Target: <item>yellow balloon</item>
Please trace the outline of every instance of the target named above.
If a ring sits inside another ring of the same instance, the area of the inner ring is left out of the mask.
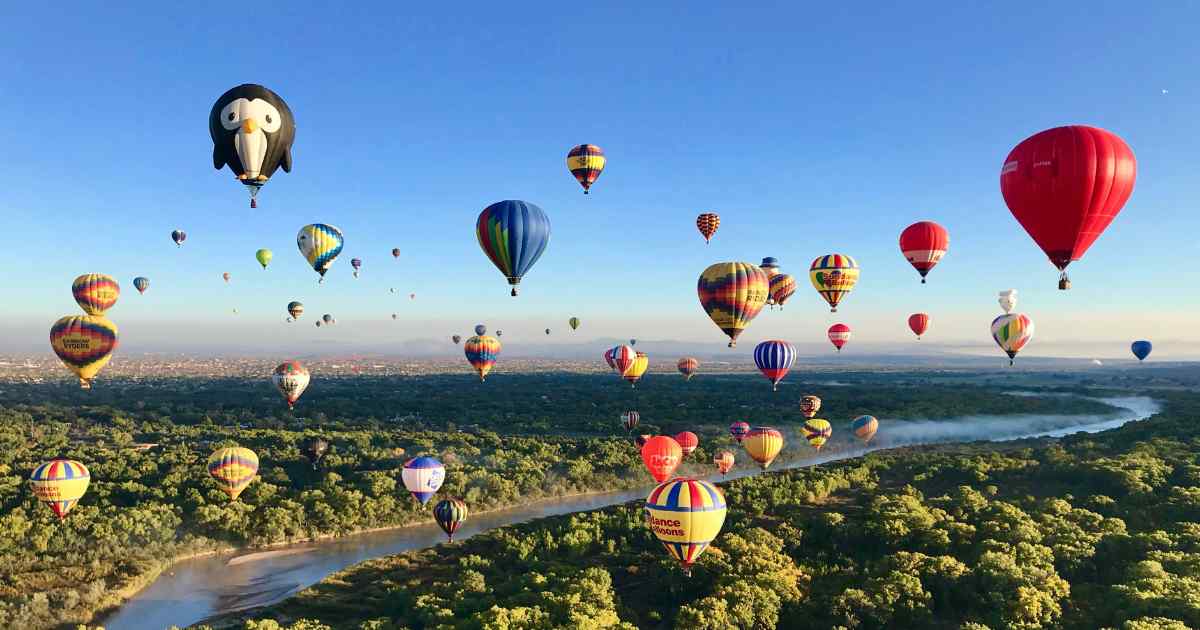
[[[819,418],[814,418],[806,420],[801,430],[805,438],[815,449],[819,450],[831,436],[832,432],[832,426],[827,420]]]
[[[115,324],[102,315],[88,315],[84,316],[65,316],[56,321],[50,332],[51,346],[64,365],[79,377],[81,387],[85,389],[90,388],[92,381],[98,373],[111,359],[113,353],[118,346],[118,330]]]
[[[626,372],[621,376],[626,380],[631,383],[631,387],[635,387],[640,378],[644,375],[648,368],[648,357],[645,352],[637,351],[635,360]]]
[[[242,491],[254,480],[259,468],[259,461],[257,455],[249,449],[242,447],[228,447],[219,449],[212,454],[208,461],[208,470],[211,476],[218,480],[222,485],[222,489],[235,501]]]
[[[256,259],[265,270],[273,257],[272,250],[263,248],[256,251],[255,255]]]
[[[651,491],[645,502],[646,520],[648,525],[670,554],[678,560],[686,571],[706,549],[721,531],[727,510],[725,498],[719,488],[707,481],[689,478],[675,478],[661,484]]]
[[[752,459],[759,463],[762,469],[768,468],[782,449],[784,442],[783,434],[774,428],[766,427],[755,427],[742,439],[742,445]]]
[[[86,492],[90,482],[90,472],[81,462],[65,459],[54,459],[37,467],[30,476],[30,485],[33,493],[39,500],[48,505],[61,521]]]
[[[837,306],[842,300],[854,287],[860,275],[860,269],[856,261],[850,256],[839,254],[830,254],[816,258],[810,267],[810,280],[813,286],[829,304],[832,312],[837,312]]]

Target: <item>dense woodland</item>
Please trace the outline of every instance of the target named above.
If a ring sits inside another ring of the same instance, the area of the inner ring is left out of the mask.
[[[795,404],[801,392],[816,391],[826,400],[822,413],[842,429],[853,415],[869,412],[883,419],[946,418],[975,414],[1068,414],[1109,412],[1107,405],[1074,396],[1010,396],[1001,389],[961,383],[912,385],[924,377],[895,377],[896,383],[870,375],[848,375],[849,387],[793,384],[775,393],[758,374],[698,377],[690,383],[661,377],[634,391],[608,375],[536,374],[480,383],[458,376],[337,378],[315,381],[294,414],[287,411],[265,379],[156,379],[110,384],[85,393],[65,384],[3,383],[0,395],[0,627],[39,628],[85,621],[146,583],[174,557],[216,549],[255,546],[429,520],[403,488],[399,473],[406,458],[430,453],[448,466],[443,492],[466,499],[473,512],[561,494],[644,486],[649,483],[636,449],[617,421],[622,410],[639,409],[645,434],[692,429],[701,435],[701,449],[678,472],[708,474],[712,450],[733,446],[724,430],[733,419],[779,426],[790,440],[781,462],[811,456],[794,432],[801,419]],[[93,482],[85,498],[61,525],[31,494],[24,480],[37,464],[56,455],[78,459],[90,468]],[[213,449],[235,443],[254,449],[262,461],[259,479],[232,503],[207,474],[204,461]],[[624,553],[648,547],[635,508],[579,517],[598,520],[587,528]],[[318,470],[313,470],[296,449],[305,435],[327,437],[334,445]],[[676,613],[669,605],[637,606],[619,616],[638,624],[669,623]],[[748,513],[772,520],[783,513],[757,504],[733,512],[727,532],[752,531]],[[804,513],[814,508],[781,488],[778,507]],[[669,568],[657,561],[634,563],[630,571],[666,572]],[[627,545],[616,528],[622,518],[629,522]],[[577,527],[572,521],[549,521],[539,527]],[[844,430],[827,449],[851,443]],[[433,617],[412,618],[406,624],[431,625]],[[480,602],[501,598],[493,594],[469,599]],[[1083,391],[1067,383],[1053,391]],[[775,523],[759,523],[779,535]],[[772,476],[773,484],[792,477]]]
[[[599,511],[545,519],[431,549],[372,560],[334,576],[279,605],[228,624],[252,630],[451,628],[888,628],[1181,630],[1200,626],[1200,450],[1194,420],[1200,413],[1200,395],[1162,392],[1167,409],[1151,419],[1105,433],[1002,444],[957,445],[885,451],[846,462],[747,478],[723,484],[730,508],[722,534],[687,577],[647,531],[638,502]]]

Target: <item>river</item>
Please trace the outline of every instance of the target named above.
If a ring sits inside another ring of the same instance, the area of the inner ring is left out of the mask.
[[[195,624],[213,616],[277,602],[335,572],[368,559],[438,545],[446,540],[442,530],[430,523],[289,546],[262,553],[238,552],[179,561],[101,622],[107,630],[159,629]],[[879,435],[873,444],[794,461],[771,470],[809,466],[855,457],[874,450],[914,445],[982,440],[1001,441],[1044,436],[1060,437],[1078,432],[1097,432],[1118,427],[1133,420],[1143,419],[1158,411],[1158,404],[1147,396],[1098,399],[1122,409],[1117,413],[1105,416],[977,416],[938,421],[882,421]],[[645,497],[651,486],[641,489],[556,498],[470,516],[455,536],[460,540],[488,530],[545,517],[598,509]],[[735,470],[722,479],[727,480],[760,473],[755,467]]]

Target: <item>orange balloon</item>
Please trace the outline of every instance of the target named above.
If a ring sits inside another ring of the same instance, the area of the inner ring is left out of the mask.
[[[667,436],[656,436],[651,438],[642,446],[641,453],[644,464],[652,476],[660,484],[670,478],[682,459],[682,448],[676,440]]]

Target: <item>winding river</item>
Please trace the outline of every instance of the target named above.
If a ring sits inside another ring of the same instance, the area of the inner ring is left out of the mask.
[[[349,566],[371,558],[435,546],[445,541],[445,536],[433,522],[296,545],[262,553],[234,553],[202,557],[178,562],[101,622],[108,630],[157,629],[195,624],[216,615],[275,603]],[[858,456],[873,450],[927,444],[984,440],[1001,441],[1044,436],[1060,437],[1078,432],[1097,432],[1118,427],[1133,420],[1143,419],[1158,411],[1158,404],[1147,396],[1098,399],[1121,409],[1108,416],[977,416],[938,421],[884,421],[876,441],[867,447],[851,448],[794,461],[778,468],[804,467]],[[593,510],[645,497],[650,487],[632,490],[556,498],[470,516],[455,536],[460,540],[481,532],[544,517]],[[724,480],[757,474],[759,470],[747,468],[731,472]]]

